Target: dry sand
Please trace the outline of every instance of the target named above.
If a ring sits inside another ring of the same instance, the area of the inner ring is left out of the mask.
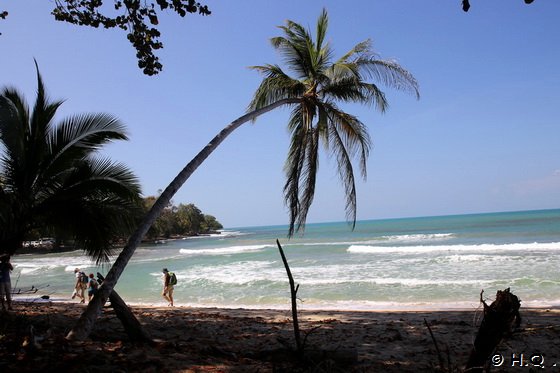
[[[12,312],[2,314],[0,321],[0,372],[267,372],[423,372],[442,371],[438,368],[443,365],[447,371],[462,371],[468,357],[481,317],[481,310],[447,311],[395,311],[373,312],[335,311],[300,311],[299,318],[308,353],[307,363],[298,363],[286,349],[294,344],[291,311],[199,308],[178,307],[174,308],[132,307],[133,312],[146,329],[158,343],[154,346],[136,346],[130,343],[119,321],[110,307],[106,307],[89,339],[83,342],[67,342],[64,337],[84,309],[84,305],[72,303],[16,303]],[[493,372],[507,371],[516,372],[544,371],[560,371],[560,309],[525,309],[521,308],[522,327],[499,345],[496,355],[504,357],[501,366],[492,368]],[[38,346],[26,345],[30,329],[29,325],[33,325]],[[444,361],[440,363],[435,345],[425,324],[425,319],[431,328]]]

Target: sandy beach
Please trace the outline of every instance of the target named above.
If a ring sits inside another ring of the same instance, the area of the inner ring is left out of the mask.
[[[303,311],[299,313],[302,336],[306,336],[307,364],[298,363],[288,352],[287,347],[293,346],[293,331],[290,311],[174,307],[132,307],[134,314],[157,342],[155,346],[137,346],[130,343],[119,321],[110,307],[106,307],[89,339],[83,342],[68,342],[63,338],[85,307],[75,303],[26,303],[16,302],[12,312],[1,314],[0,371],[37,372],[63,371],[112,372],[420,372],[442,371],[441,366],[450,371],[461,371],[467,359],[482,315],[480,310],[354,312],[356,311]],[[560,309],[525,309],[521,308],[523,321],[520,328],[500,344],[492,371],[533,371],[542,367],[550,371],[560,371]],[[425,320],[431,328],[443,359],[441,363]],[[28,344],[31,324],[36,344]]]

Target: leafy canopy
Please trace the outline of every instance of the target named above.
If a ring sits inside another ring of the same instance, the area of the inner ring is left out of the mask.
[[[100,0],[55,0],[52,14],[57,21],[67,22],[71,24],[96,28],[103,27],[107,29],[118,28],[126,32],[126,37],[135,49],[139,68],[147,75],[154,75],[159,73],[163,67],[155,53],[159,49],[163,48],[163,44],[160,40],[161,34],[157,27],[159,23],[158,15],[165,11],[173,12],[182,17],[189,13],[198,13],[202,15],[210,15],[211,13],[207,6],[193,0],[161,0],[151,1],[129,0],[116,0],[104,2]],[[5,19],[8,15],[8,11],[0,11],[0,19]]]
[[[131,232],[140,211],[140,187],[137,178],[126,166],[96,154],[104,145],[113,141],[127,139],[124,125],[116,118],[107,114],[89,114],[77,115],[55,122],[56,113],[63,101],[50,101],[37,67],[38,88],[36,101],[31,109],[18,91],[9,87],[0,90],[0,227],[0,250],[12,254],[20,247],[26,234],[35,229],[73,237],[81,246],[87,254],[98,262],[106,261],[112,253],[111,241],[116,237]]]

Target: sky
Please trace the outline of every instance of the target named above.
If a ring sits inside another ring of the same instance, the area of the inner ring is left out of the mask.
[[[127,125],[130,141],[111,144],[102,153],[130,167],[140,179],[144,195],[156,195],[225,126],[243,114],[262,77],[248,66],[283,63],[268,40],[282,33],[277,27],[289,19],[313,29],[323,7],[329,12],[329,41],[338,57],[360,42],[370,38],[379,58],[395,60],[414,75],[420,85],[420,99],[384,87],[390,106],[384,115],[367,106],[349,105],[342,107],[357,116],[368,126],[374,145],[369,157],[367,181],[357,179],[358,220],[560,208],[560,24],[560,1],[538,0],[528,6],[521,0],[472,0],[469,13],[462,12],[460,1],[418,0],[303,1],[299,0],[204,1],[212,11],[212,16],[187,15],[184,19],[172,14],[159,17],[164,48],[159,55],[165,71],[149,78],[138,69],[134,51],[120,30],[90,29],[55,21],[50,14],[55,2],[42,0],[8,0],[0,2],[0,9],[9,11],[8,19],[0,21],[0,86],[16,86],[32,103],[36,92],[35,58],[51,98],[66,100],[59,112],[59,119],[78,113],[105,112],[117,116]],[[172,199],[174,203],[195,203],[204,213],[214,215],[226,228],[286,224],[290,220],[283,199],[283,167],[288,148],[287,110],[277,110],[239,128],[198,169]],[[314,203],[308,215],[308,223],[345,220],[345,194],[337,176],[335,160],[322,153]]]

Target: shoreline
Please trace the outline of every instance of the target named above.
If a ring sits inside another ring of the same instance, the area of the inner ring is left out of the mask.
[[[122,326],[110,307],[105,306],[88,341],[66,343],[66,352],[59,352],[55,343],[49,344],[49,338],[62,339],[79,317],[86,305],[69,302],[16,302],[10,315],[16,320],[26,319],[35,326],[35,333],[42,337],[42,362],[48,362],[48,371],[65,368],[69,371],[77,371],[95,357],[95,364],[101,364],[106,370],[141,371],[235,372],[251,372],[294,371],[297,362],[289,357],[286,346],[293,346],[293,328],[290,310],[266,309],[130,306],[131,310],[145,329],[159,344],[154,347],[131,345]],[[463,368],[482,317],[480,310],[353,311],[331,310],[300,310],[298,316],[302,335],[306,335],[306,348],[310,351],[324,351],[320,361],[333,367],[332,371],[430,372],[438,369],[438,357],[425,322],[429,325],[442,351],[449,350],[452,367]],[[494,367],[493,371],[509,371],[518,367],[510,367],[512,354],[531,356],[536,354],[543,357],[543,366],[550,367],[560,362],[557,346],[560,329],[560,308],[522,308],[522,325],[495,352],[505,359],[501,367]],[[41,370],[37,362],[23,359],[9,362],[9,368],[25,371]],[[23,333],[21,328],[14,333]]]
[[[354,308],[346,306],[342,307],[323,305],[298,304],[298,312],[359,312],[388,313],[411,312],[476,312],[481,310],[482,306],[480,302],[450,302],[446,303],[419,304],[415,303],[389,304],[385,303],[375,306],[363,306]],[[263,311],[287,311],[291,312],[291,305],[287,303],[284,305],[250,305],[246,304],[240,305],[216,304],[184,304],[175,300],[175,308],[182,309],[213,309],[234,310]],[[41,295],[38,292],[34,298],[31,294],[16,294],[11,295],[14,302],[28,303],[57,303],[78,304],[79,302],[70,298],[67,294],[56,293],[48,294],[49,299],[41,299]],[[522,302],[521,309],[530,311],[549,310],[553,310],[560,309],[560,304],[553,302],[529,302]],[[127,301],[126,297],[121,294],[127,305],[136,308],[159,308],[168,309],[167,301],[161,300],[154,302],[141,302]],[[486,301],[491,303],[491,299]]]

